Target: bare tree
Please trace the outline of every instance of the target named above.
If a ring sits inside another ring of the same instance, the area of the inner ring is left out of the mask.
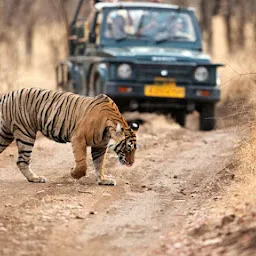
[[[24,27],[25,45],[25,49],[27,58],[26,63],[27,61],[27,66],[30,66],[31,64],[31,56],[33,52],[33,43],[35,28],[36,26],[37,16],[34,8],[36,1],[32,0],[27,0],[24,4],[23,2],[22,11],[21,13],[26,13],[30,14],[25,17],[25,22],[26,26]]]
[[[251,3],[250,8],[252,11],[252,22],[254,30],[254,35],[255,49],[256,47],[256,0],[251,0]]]
[[[237,7],[236,9],[239,10],[238,13],[238,27],[236,36],[236,40],[238,44],[239,47],[242,48],[245,46],[245,35],[246,17],[246,12],[248,13],[247,3],[248,3],[247,1],[243,2],[239,1],[236,3]]]
[[[208,50],[211,53],[213,49],[213,34],[212,21],[212,17],[214,13],[214,3],[213,1],[201,0],[200,7],[200,25],[204,36],[205,34],[206,38],[206,39]]]
[[[226,39],[228,47],[229,52],[231,53],[233,52],[233,48],[232,33],[232,26],[231,21],[233,6],[233,0],[226,0],[227,3],[226,4],[225,22],[226,28]]]

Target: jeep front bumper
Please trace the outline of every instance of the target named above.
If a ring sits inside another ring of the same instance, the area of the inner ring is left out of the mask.
[[[104,89],[104,93],[113,98],[117,98],[134,99],[138,100],[143,99],[156,99],[156,98],[160,99],[177,100],[177,99],[181,100],[199,102],[201,101],[206,102],[216,102],[220,100],[220,89],[217,87],[206,85],[186,85],[188,86],[177,85],[177,88],[184,88],[184,96],[174,97],[176,96],[151,96],[149,97],[145,95],[145,85],[140,83],[118,82],[112,82],[110,81],[105,84]]]

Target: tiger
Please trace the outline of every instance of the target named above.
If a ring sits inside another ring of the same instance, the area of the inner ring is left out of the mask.
[[[76,179],[86,176],[87,168],[87,147],[91,147],[91,154],[96,175],[96,182],[100,185],[116,185],[116,181],[104,175],[104,162],[107,150],[111,149],[117,154],[120,164],[128,166],[132,166],[135,160],[135,154],[137,141],[136,134],[139,127],[139,123],[133,122],[129,125],[120,112],[117,106],[111,98],[104,94],[101,94],[94,97],[89,97],[78,95],[73,93],[36,88],[25,88],[7,93],[1,96],[0,101],[0,154],[15,140],[18,150],[17,166],[21,172],[29,182],[43,183],[47,181],[45,177],[39,176],[33,172],[30,166],[32,152],[38,131],[51,140],[61,143],[71,142],[75,162],[75,166],[71,171],[71,176]]]

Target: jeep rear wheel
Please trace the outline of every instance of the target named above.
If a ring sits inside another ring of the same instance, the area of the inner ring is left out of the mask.
[[[74,81],[70,79],[67,81],[67,82],[65,90],[71,92],[75,92],[74,85]]]
[[[93,91],[94,96],[98,95],[103,93],[103,88],[101,82],[100,76],[97,75],[94,80],[94,88],[93,86],[94,93]]]
[[[215,127],[216,122],[215,115],[215,104],[213,103],[205,103],[200,105],[200,130],[209,131],[214,129]]]

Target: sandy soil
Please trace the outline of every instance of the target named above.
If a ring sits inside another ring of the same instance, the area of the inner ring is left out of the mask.
[[[175,237],[186,224],[195,222],[198,215],[206,205],[210,205],[217,198],[218,190],[214,184],[220,178],[220,174],[230,163],[233,152],[241,138],[236,128],[219,129],[211,132],[201,132],[190,129],[184,129],[162,116],[148,114],[143,116],[144,123],[138,133],[138,140],[139,148],[137,152],[136,164],[130,168],[119,165],[114,153],[108,153],[106,164],[106,173],[113,176],[117,181],[117,187],[96,186],[91,160],[89,160],[89,167],[88,176],[76,181],[71,178],[69,174],[74,162],[70,144],[59,144],[39,136],[33,154],[32,167],[37,174],[47,176],[48,182],[44,184],[32,184],[27,182],[17,168],[15,163],[17,154],[15,145],[8,148],[0,157],[0,189],[1,193],[0,216],[0,255],[134,255],[166,255],[166,238]],[[179,255],[177,252],[169,255]]]

